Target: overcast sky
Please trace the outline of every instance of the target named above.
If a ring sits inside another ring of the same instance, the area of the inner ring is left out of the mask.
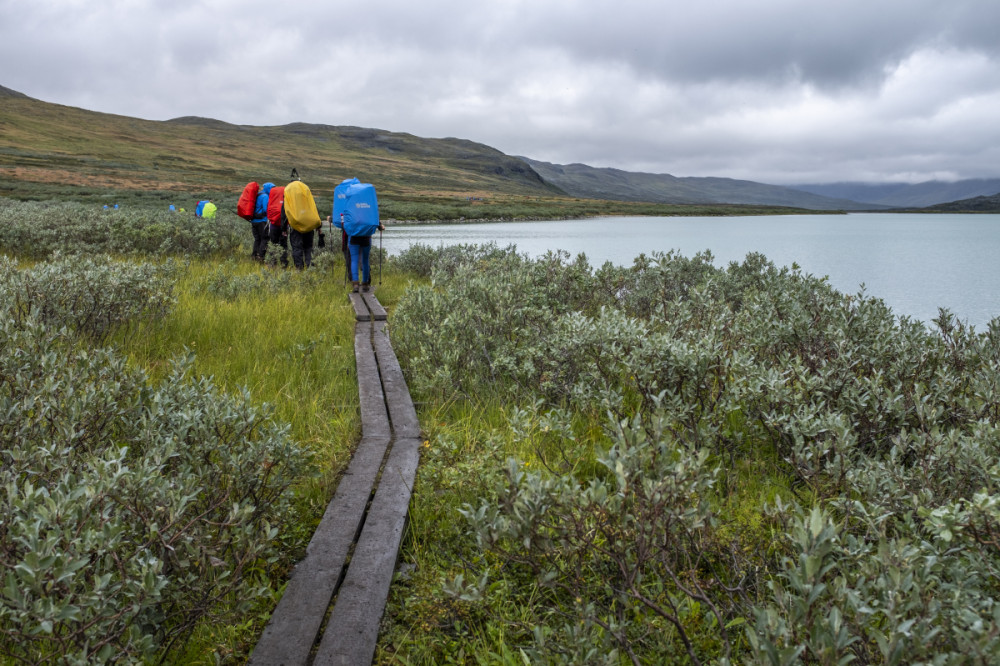
[[[44,101],[159,121],[192,114],[246,125],[279,125],[298,121],[379,128],[427,137],[458,137],[485,143],[507,153],[543,160],[687,176],[721,176],[779,184],[849,181],[900,181],[1000,177],[1000,0],[357,0],[0,0],[0,84]]]

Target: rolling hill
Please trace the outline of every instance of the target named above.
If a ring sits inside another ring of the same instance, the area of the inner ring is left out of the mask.
[[[956,201],[933,205],[925,208],[924,210],[930,212],[963,213],[1000,213],[1000,192],[989,196],[980,196]]]
[[[0,86],[0,196],[75,196],[86,190],[97,192],[237,193],[248,180],[283,182],[294,167],[313,190],[331,191],[342,179],[353,177],[376,184],[381,195],[398,198],[441,197],[475,200],[481,196],[545,199],[555,203],[566,198],[663,204],[770,206],[826,211],[882,208],[784,187],[724,178],[688,178],[662,174],[635,173],[576,164],[563,166],[508,155],[486,145],[458,138],[430,139],[403,133],[357,127],[299,123],[277,126],[237,125],[214,119],[190,116],[164,121],[151,121],[48,103]]]
[[[250,180],[283,182],[294,166],[310,186],[330,190],[344,178],[355,177],[377,184],[385,194],[480,193],[543,196],[563,195],[522,161],[485,145],[459,139],[426,139],[382,130],[297,123],[271,127],[241,126],[207,118],[186,117],[165,121],[151,121],[90,111],[36,100],[0,87],[0,194],[7,194],[21,183],[31,183],[34,188],[77,186],[133,190],[234,192]]]

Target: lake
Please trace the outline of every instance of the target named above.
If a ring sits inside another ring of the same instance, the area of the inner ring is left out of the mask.
[[[882,298],[898,316],[903,314],[929,322],[943,306],[981,331],[1000,311],[1000,215],[943,215],[858,213],[845,215],[808,215],[732,217],[616,217],[580,220],[432,225],[393,225],[383,235],[384,249],[394,254],[416,242],[436,247],[442,245],[495,242],[502,247],[513,244],[523,253],[536,257],[550,250],[564,250],[574,255],[584,253],[595,268],[607,261],[628,266],[638,254],[675,249],[687,257],[709,249],[720,267],[743,259],[749,252],[760,252],[780,267],[797,263],[806,273],[828,277],[832,285],[843,292],[856,293],[863,283],[868,294]]]

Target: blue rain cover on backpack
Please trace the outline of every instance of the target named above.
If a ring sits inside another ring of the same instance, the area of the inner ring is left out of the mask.
[[[199,200],[196,206],[195,210],[195,214],[198,218],[202,216],[203,209],[208,200]]]
[[[379,220],[377,198],[374,186],[370,184],[362,183],[356,178],[352,178],[343,181],[335,187],[332,220],[335,226],[344,229],[349,236],[370,236],[378,230]],[[343,226],[340,225],[343,218]]]

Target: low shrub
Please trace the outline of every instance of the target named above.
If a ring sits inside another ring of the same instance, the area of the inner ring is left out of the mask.
[[[538,410],[565,410],[588,425],[606,419],[609,436],[598,454],[599,467],[545,464],[544,472],[527,472],[536,435],[517,445],[528,462],[511,461],[505,483],[479,489],[481,497],[463,510],[469,529],[455,556],[465,561],[461,580],[450,570],[441,583],[457,600],[474,606],[461,616],[494,623],[521,636],[532,627],[534,646],[523,654],[555,663],[675,660],[768,663],[991,663],[1000,658],[998,450],[1000,415],[1000,319],[977,334],[944,312],[931,326],[895,315],[876,297],[843,294],[796,267],[778,269],[760,255],[717,269],[707,254],[687,259],[671,253],[638,258],[632,266],[590,269],[584,260],[477,257],[477,250],[440,250],[440,269],[429,250],[420,249],[417,264],[432,266],[433,286],[411,288],[394,311],[394,344],[416,392],[440,401],[489,398]],[[564,435],[562,460],[587,458],[571,435]],[[779,492],[752,495],[761,476],[780,486]],[[501,614],[499,596],[522,609],[514,616]],[[496,579],[503,576],[518,580],[518,593]],[[472,540],[479,550],[471,559],[465,554]]]
[[[0,654],[13,661],[75,663],[140,662],[171,651],[204,621],[237,622],[257,597],[269,594],[263,572],[275,552],[277,529],[289,512],[291,484],[301,480],[309,459],[290,439],[288,426],[275,424],[268,408],[255,408],[245,391],[233,396],[218,390],[210,379],[191,377],[192,357],[176,361],[167,376],[155,384],[118,352],[102,345],[162,319],[173,305],[179,265],[60,255],[23,269],[13,260],[0,257],[0,485],[4,490],[0,503]]]
[[[215,219],[199,218],[190,213],[174,213],[163,208],[133,207],[106,210],[97,205],[59,202],[23,202],[0,197],[0,225],[6,231],[0,238],[0,253],[32,259],[43,259],[58,251],[65,254],[168,255],[210,256],[234,251],[251,238],[245,221],[228,212],[221,211]]]
[[[115,331],[129,332],[142,319],[156,320],[165,316],[174,303],[172,290],[178,273],[178,266],[171,262],[160,264],[117,261],[105,256],[92,258],[56,256],[53,260],[22,269],[12,260],[0,257],[0,308],[16,321],[22,323],[32,316],[53,329],[66,327],[78,335],[85,336],[89,343],[100,345]]]
[[[287,427],[275,425],[266,411],[253,407],[247,395],[225,395],[210,380],[189,377],[190,359],[177,362],[169,376],[156,386],[112,349],[79,349],[73,341],[33,316],[17,318],[0,311],[0,487],[0,570],[4,571],[0,602],[0,654],[16,662],[113,663],[144,661],[182,641],[200,620],[234,621],[262,591],[256,567],[272,555],[273,539],[289,503],[287,488],[303,472],[304,455],[289,439]]]

